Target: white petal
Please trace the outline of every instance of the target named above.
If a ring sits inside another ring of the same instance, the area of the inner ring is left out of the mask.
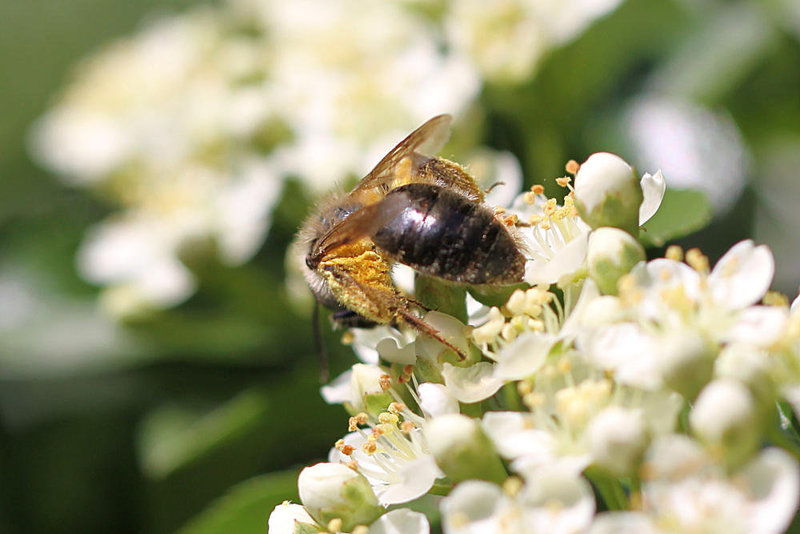
[[[660,169],[653,176],[646,172],[640,181],[643,193],[643,201],[639,209],[639,224],[642,225],[654,215],[660,206],[664,196],[666,188],[666,183]]]
[[[755,306],[744,309],[738,316],[736,322],[724,338],[726,342],[741,342],[763,347],[767,347],[778,341],[784,331],[789,314],[786,308],[774,306]]]
[[[454,366],[448,363],[443,364],[442,375],[449,390],[460,402],[473,403],[486,399],[498,391],[503,384],[503,380],[495,375],[495,364],[487,362],[480,362],[465,368]]]
[[[508,508],[510,503],[503,495],[499,486],[488,482],[468,480],[460,484],[442,501],[441,508],[444,531],[449,534],[498,534],[505,530],[500,521],[502,511]]]
[[[733,246],[717,263],[709,276],[709,285],[715,300],[731,309],[739,309],[754,304],[762,298],[772,283],[775,268],[773,255],[766,245],[755,246],[751,240],[744,240]]]
[[[322,387],[320,391],[323,398],[328,404],[332,404],[353,403],[351,385],[351,380],[352,370],[348,370],[337,377],[330,383]]]
[[[743,475],[749,480],[747,485],[752,491],[751,496],[755,501],[750,519],[751,532],[769,534],[783,532],[788,526],[795,514],[800,493],[800,470],[797,463],[788,453],[776,448],[769,448],[764,451],[744,469]]]
[[[398,363],[404,365],[413,365],[416,361],[416,356],[414,343],[407,343],[401,346],[397,339],[393,338],[384,338],[377,344],[376,349],[381,357],[385,360],[392,363]]]
[[[589,531],[590,534],[658,534],[660,531],[655,525],[652,519],[644,513],[640,512],[609,512],[598,514]]]
[[[575,237],[565,246],[559,250],[555,254],[549,261],[535,260],[529,260],[526,264],[525,281],[532,285],[541,284],[552,284],[563,280],[568,281],[583,266],[586,256],[589,232],[588,231]]]
[[[602,370],[614,372],[616,382],[654,391],[663,385],[659,355],[659,341],[634,323],[620,323],[608,326],[582,338],[580,344],[593,365]]]
[[[430,534],[430,526],[426,516],[424,514],[407,509],[397,509],[384,514],[369,527],[369,534]]]
[[[305,523],[311,525],[317,525],[302,505],[285,502],[275,507],[269,517],[268,524],[268,530],[269,534],[293,534],[295,530],[295,526],[297,522]]]
[[[520,412],[489,412],[484,415],[482,422],[484,429],[496,447],[499,454],[507,459],[514,459],[526,456],[534,458],[537,463],[543,463],[552,458],[555,447],[555,439],[548,432],[533,427],[528,416]]]
[[[426,416],[431,417],[436,417],[440,415],[459,413],[459,408],[458,401],[444,385],[426,382],[419,385],[417,391],[420,401],[420,407]]]
[[[428,455],[406,463],[395,473],[399,477],[398,481],[382,486],[374,487],[375,493],[381,505],[386,506],[393,504],[409,502],[427,493],[433,485],[437,479],[444,476],[431,455]]]
[[[526,478],[526,484],[518,499],[523,507],[526,528],[533,532],[561,533],[566,534],[585,531],[591,523],[595,510],[594,496],[588,483],[577,473],[567,470],[557,465],[543,467],[536,472],[533,478]]]
[[[497,364],[496,369],[496,376],[506,380],[515,380],[529,377],[538,371],[545,362],[548,354],[558,339],[553,335],[533,332],[525,332],[519,336],[511,343],[503,347],[496,355]]]

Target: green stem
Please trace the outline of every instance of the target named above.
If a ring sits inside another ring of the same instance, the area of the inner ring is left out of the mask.
[[[620,510],[624,510],[628,508],[628,497],[618,479],[595,467],[589,467],[585,472],[586,476],[590,479],[609,511]]]
[[[453,488],[453,484],[439,483],[435,483],[427,493],[431,495],[446,496],[451,492]]]

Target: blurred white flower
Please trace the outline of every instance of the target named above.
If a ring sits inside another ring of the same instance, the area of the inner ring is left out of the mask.
[[[513,84],[525,81],[533,75],[541,58],[550,50],[572,40],[594,21],[615,9],[620,2],[616,0],[576,0],[564,1],[542,0],[506,0],[488,3],[477,0],[454,0],[447,3],[444,19],[448,40],[455,51],[470,58],[487,81],[500,84]]]
[[[637,154],[637,159],[644,168],[658,164],[669,178],[671,187],[702,190],[708,197],[716,214],[725,214],[738,199],[745,185],[750,158],[738,128],[729,117],[689,103],[653,96],[648,96],[632,103],[624,120],[630,143]]]
[[[785,531],[794,515],[800,495],[800,472],[796,461],[783,450],[767,448],[737,472],[729,474],[694,442],[686,436],[672,435],[663,437],[653,444],[647,454],[644,482],[642,489],[642,512],[616,512],[599,515],[592,528],[592,534],[645,532],[650,533],[715,532],[775,534]]]
[[[566,534],[583,531],[590,525],[595,507],[593,495],[587,482],[575,474],[557,467],[548,467],[540,470],[526,479],[524,485],[517,487],[513,484],[508,484],[502,488],[492,483],[480,481],[467,481],[460,484],[442,501],[441,508],[444,532],[448,534],[499,534],[507,532],[544,532],[558,534]]]
[[[295,140],[278,154],[284,168],[300,177],[317,192],[329,189],[333,183],[349,175],[362,176],[400,139],[420,123],[438,113],[448,112],[458,117],[474,99],[480,89],[480,78],[467,62],[444,50],[431,23],[395,2],[359,2],[355,0],[304,0],[297,2],[265,0],[261,9],[263,25],[276,55],[272,70],[279,106]]]

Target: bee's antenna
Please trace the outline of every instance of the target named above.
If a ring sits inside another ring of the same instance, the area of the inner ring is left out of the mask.
[[[312,325],[315,348],[318,355],[320,371],[320,383],[324,384],[328,382],[329,378],[329,360],[323,339],[319,317],[319,310],[320,306],[318,302],[315,302],[312,315]]]

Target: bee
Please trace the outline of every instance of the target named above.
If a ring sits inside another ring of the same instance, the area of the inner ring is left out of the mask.
[[[336,195],[321,204],[306,221],[298,234],[298,246],[304,265],[304,275],[318,303],[334,312],[331,317],[335,325],[346,327],[365,327],[380,324],[405,324],[436,339],[465,358],[464,354],[417,314],[424,306],[397,289],[391,277],[392,266],[397,262],[409,266],[419,273],[457,284],[476,285],[509,285],[521,283],[526,262],[520,243],[513,230],[497,218],[493,209],[483,203],[485,193],[459,164],[430,155],[440,150],[449,136],[451,115],[439,115],[427,121],[398,144],[349,193]]]

